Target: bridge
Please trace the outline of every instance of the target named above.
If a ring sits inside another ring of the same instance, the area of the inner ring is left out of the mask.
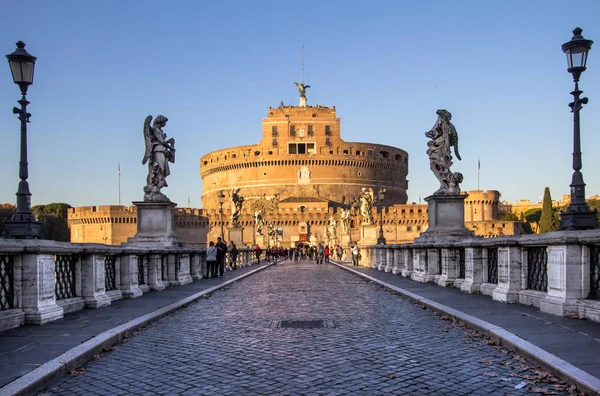
[[[252,251],[242,248],[236,270],[228,270],[222,279],[206,279],[205,249],[179,247],[146,249],[85,244],[81,245],[37,240],[0,240],[2,307],[0,314],[0,394],[279,394],[489,394],[541,392],[572,393],[576,389],[593,395],[600,391],[600,327],[594,314],[598,301],[597,268],[600,237],[596,230],[541,235],[537,236],[463,240],[459,243],[422,243],[363,246],[359,268],[343,260],[319,265],[312,261],[281,260],[277,263],[254,262]]]

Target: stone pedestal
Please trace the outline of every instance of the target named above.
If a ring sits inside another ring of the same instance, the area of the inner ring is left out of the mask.
[[[473,237],[474,233],[466,228],[464,224],[464,201],[468,196],[467,194],[461,195],[462,194],[444,195],[432,195],[425,198],[428,204],[428,229],[415,239],[415,242],[429,242],[434,240],[447,239],[462,239],[468,237]]]
[[[82,296],[85,302],[85,306],[89,308],[99,308],[109,306],[112,300],[106,293],[105,288],[105,280],[106,276],[105,269],[105,256],[100,254],[85,255],[82,264]]]
[[[260,234],[257,234],[255,237],[256,244],[261,247],[262,251],[263,249],[264,251],[267,246],[268,241],[268,237],[264,235]]]
[[[173,230],[174,222],[172,209],[176,206],[176,203],[170,202],[132,202],[137,208],[137,233],[133,238],[129,238],[127,244],[149,246],[156,247],[157,243],[165,247],[181,247],[185,245],[184,241],[176,236]]]
[[[130,298],[134,298],[143,295],[143,292],[138,282],[138,273],[139,269],[138,264],[138,256],[135,254],[129,254],[127,255],[123,255],[120,259],[121,290],[123,297]]]
[[[63,317],[63,308],[57,305],[55,294],[55,264],[53,255],[49,254],[21,254],[22,276],[22,284],[26,286],[22,289],[22,306],[26,323],[35,324],[44,324],[59,319]]]
[[[228,244],[231,240],[235,243],[238,248],[238,249],[247,247],[243,240],[243,232],[244,228],[242,227],[230,227],[226,230],[228,230],[228,237],[226,243]]]
[[[341,234],[340,237],[340,245],[343,247],[351,246],[352,245],[351,243],[350,234]]]
[[[359,243],[360,246],[375,245],[377,244],[377,240],[379,235],[379,227],[376,225],[360,225],[360,235],[361,237]]]

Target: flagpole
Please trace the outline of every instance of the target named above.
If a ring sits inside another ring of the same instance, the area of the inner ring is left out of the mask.
[[[480,160],[478,157],[478,185],[477,190],[480,190]]]
[[[120,207],[121,203],[121,175],[120,166],[120,162],[118,162],[118,204]]]

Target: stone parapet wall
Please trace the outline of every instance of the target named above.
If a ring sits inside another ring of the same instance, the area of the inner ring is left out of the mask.
[[[441,239],[420,243],[361,246],[362,256],[366,258],[360,265],[398,274],[422,282],[431,282],[443,287],[454,286],[466,293],[482,293],[497,301],[537,306],[543,312],[561,316],[580,318],[600,322],[600,229],[580,231],[561,231],[538,235],[507,236],[489,239],[479,238]]]
[[[0,302],[0,331],[26,324],[44,324],[61,318],[67,313],[87,308],[100,308],[108,306],[117,299],[138,297],[149,291],[160,291],[167,287],[201,280],[206,274],[206,249],[190,246],[171,248],[164,247],[146,248],[127,245],[113,246],[67,243],[42,240],[18,240],[0,239],[0,264],[3,269],[0,288],[2,295]],[[227,262],[228,271],[251,265],[255,262],[253,250],[240,248],[236,263]]]

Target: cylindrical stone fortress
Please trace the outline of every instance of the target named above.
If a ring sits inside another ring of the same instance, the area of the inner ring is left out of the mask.
[[[382,187],[387,190],[384,205],[404,204],[407,200],[408,153],[398,148],[373,143],[347,142],[340,137],[340,119],[336,117],[335,107],[315,106],[282,106],[278,108],[268,108],[268,117],[262,121],[262,141],[257,144],[228,148],[212,152],[203,156],[200,161],[201,176],[203,181],[202,207],[209,209],[219,209],[217,195],[222,190],[229,191],[235,187],[241,188],[240,193],[245,199],[257,199],[261,197],[284,199],[292,197],[315,197],[327,200],[332,207],[348,206],[355,202],[363,187],[372,187],[375,193]]]

